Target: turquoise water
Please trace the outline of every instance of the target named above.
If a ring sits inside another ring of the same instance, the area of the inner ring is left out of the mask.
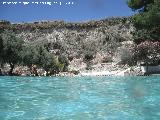
[[[152,76],[150,77],[87,77],[72,77],[74,78],[64,77],[0,77],[0,120],[160,120],[160,76]]]

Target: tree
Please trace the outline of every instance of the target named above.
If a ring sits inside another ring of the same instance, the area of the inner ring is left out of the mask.
[[[130,0],[127,2],[129,7],[133,9],[131,10],[145,11],[147,10],[147,5],[152,3],[155,1],[153,0]]]
[[[92,68],[92,64],[93,64],[92,60],[94,59],[94,52],[88,51],[86,52],[85,50],[85,54],[83,59],[85,62],[87,66],[86,65],[86,70],[91,70]]]
[[[0,37],[0,67],[2,67],[3,61],[2,57],[3,59],[3,43],[2,39],[3,41],[1,34]]]
[[[133,17],[134,18],[134,22],[136,26],[137,27],[141,28],[145,27],[143,28],[157,27],[155,26],[160,25],[159,21],[160,17],[160,1],[158,0],[145,0],[149,2],[144,2],[140,9],[141,10],[137,9],[140,12]],[[135,0],[138,1],[146,1],[144,0]],[[131,6],[131,8],[135,10],[134,7]],[[131,1],[133,0],[129,0]],[[132,4],[134,4],[133,2]]]
[[[66,56],[62,55],[61,54],[58,58],[59,63],[65,65],[63,67],[63,71],[68,71],[68,68],[69,62]],[[59,66],[62,67],[62,65]]]
[[[22,53],[21,53],[22,55],[23,65],[27,65],[33,73],[32,69],[33,69],[33,65],[36,65],[37,67],[41,67],[45,69],[47,72],[49,68],[49,66],[48,65],[50,61],[50,59],[49,52],[43,47],[45,46],[40,45],[36,45],[26,44],[24,48],[23,49]],[[35,68],[34,70],[37,71]]]
[[[37,64],[38,62],[38,58],[37,57],[38,53],[36,49],[37,48],[29,44],[26,44],[23,48],[23,50],[21,52],[22,57],[22,61],[23,65],[27,65],[31,70],[31,68],[33,64]]]
[[[9,76],[10,75],[12,75],[13,70],[16,64],[20,63],[22,59],[21,60],[21,56],[20,52],[22,49],[24,41],[21,39],[17,37],[16,36],[15,34],[10,31],[5,31],[1,34],[0,41],[0,45],[2,46],[0,54],[2,60],[0,60],[4,63],[8,63],[10,66]]]
[[[3,40],[1,34],[0,37],[0,64],[2,62],[2,58],[3,48]]]
[[[59,64],[58,60],[56,60],[55,56],[48,51],[47,50],[44,46],[40,46],[38,47],[39,55],[39,61],[38,66],[43,68],[47,73],[55,71],[59,72],[60,70],[58,64]]]
[[[47,74],[52,73],[56,73],[60,71],[63,71],[64,67],[64,66],[65,59],[63,59],[60,61],[63,63],[60,63],[56,57],[48,51],[45,44],[35,44],[37,45],[26,44],[24,48],[23,47],[22,56],[23,64],[26,65],[32,70],[33,65],[35,65],[39,68],[43,68],[47,73]],[[63,62],[62,60],[63,60],[64,60]]]
[[[158,0],[128,0],[128,5],[132,10],[137,11],[139,12],[132,17],[133,18],[134,26],[135,26],[137,30],[133,33],[134,38],[136,43],[138,44],[143,41],[148,40],[155,41],[160,40],[160,35],[159,37],[160,31],[160,21],[159,23],[160,17],[160,1]]]

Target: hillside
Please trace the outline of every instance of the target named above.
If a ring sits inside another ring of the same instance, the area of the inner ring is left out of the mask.
[[[114,61],[115,56],[118,49],[119,48],[123,45],[128,41],[132,41],[132,37],[131,33],[134,29],[132,24],[130,20],[130,18],[108,18],[110,19],[106,19],[98,21],[92,21],[81,23],[66,23],[62,21],[45,21],[30,23],[23,23],[11,24],[10,22],[6,21],[1,21],[0,24],[0,31],[9,30],[13,31],[16,35],[20,37],[28,44],[41,44],[43,43],[48,45],[50,52],[51,52],[57,56],[62,55],[66,56],[69,60],[71,65],[80,69],[80,65],[84,64],[89,62],[90,64],[95,65],[99,63]]]

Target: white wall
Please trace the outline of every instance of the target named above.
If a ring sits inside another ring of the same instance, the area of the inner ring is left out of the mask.
[[[148,72],[160,72],[160,65],[158,66],[148,66]],[[141,68],[142,72],[146,72],[147,67],[145,66],[141,66]]]

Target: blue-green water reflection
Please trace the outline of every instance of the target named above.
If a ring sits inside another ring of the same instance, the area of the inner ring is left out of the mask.
[[[156,76],[152,76],[150,77],[71,77],[8,77],[0,77],[0,120],[160,120],[160,77]]]

